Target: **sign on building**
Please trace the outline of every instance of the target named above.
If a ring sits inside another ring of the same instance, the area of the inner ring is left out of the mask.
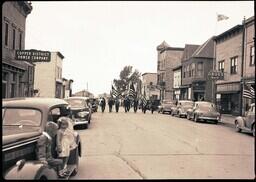
[[[16,50],[15,53],[15,60],[25,61],[38,62],[50,62],[51,58],[51,53],[48,51],[43,51],[31,49],[32,50]]]

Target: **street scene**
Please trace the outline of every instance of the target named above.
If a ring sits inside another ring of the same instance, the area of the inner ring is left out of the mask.
[[[120,113],[95,113],[93,116],[93,122],[90,126],[89,130],[83,131],[79,129],[79,133],[84,140],[82,144],[85,152],[82,156],[80,162],[80,168],[78,174],[73,179],[221,179],[233,179],[254,178],[254,164],[255,158],[254,139],[249,133],[241,134],[234,132],[234,128],[224,122],[217,125],[213,124],[198,123],[182,118],[173,117],[167,114],[147,113],[145,115],[140,111],[136,114],[133,112],[125,113],[123,108],[120,108]]]
[[[101,179],[105,180],[128,179],[255,179],[255,36],[254,1],[227,1],[219,2],[203,1],[159,2],[155,1],[141,2],[84,1],[80,2],[7,1],[2,4],[2,161],[2,177],[7,180],[82,180]]]

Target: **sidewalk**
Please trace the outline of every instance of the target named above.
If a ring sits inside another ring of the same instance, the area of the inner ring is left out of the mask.
[[[235,127],[234,122],[234,121],[237,116],[234,116],[230,114],[221,114],[221,122],[219,123],[223,123],[223,124],[228,126],[231,127]]]

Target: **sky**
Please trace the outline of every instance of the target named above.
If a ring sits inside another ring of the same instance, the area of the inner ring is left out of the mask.
[[[242,22],[244,16],[247,18],[254,16],[254,1],[248,1],[159,1],[77,1],[73,2],[69,1],[31,1],[33,9],[27,18],[26,23],[25,49],[35,49],[54,52],[58,51],[65,57],[63,61],[63,71],[62,76],[67,79],[73,79],[73,93],[86,89],[95,94],[109,93],[113,79],[118,79],[120,72],[124,66],[131,65],[135,69],[142,73],[149,72],[157,72],[157,54],[156,47],[165,40],[172,47],[179,47],[184,48],[185,44],[202,44],[213,35],[217,35]],[[228,17],[228,19],[217,22],[217,14],[222,14]]]

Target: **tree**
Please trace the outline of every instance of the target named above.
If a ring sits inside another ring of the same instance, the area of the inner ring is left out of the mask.
[[[124,93],[128,88],[127,88],[130,82],[137,83],[141,82],[140,81],[141,74],[136,68],[133,73],[132,69],[133,67],[129,65],[130,66],[126,66],[120,71],[119,78],[120,79],[114,79],[113,82],[118,91],[123,95]]]

